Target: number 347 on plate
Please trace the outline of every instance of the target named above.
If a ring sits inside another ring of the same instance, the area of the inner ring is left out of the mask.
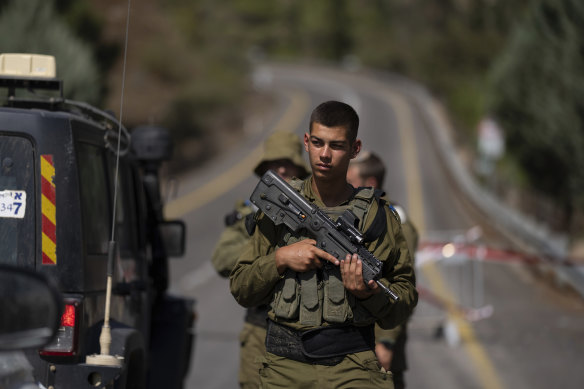
[[[26,202],[26,192],[22,191],[14,190],[4,190],[0,192],[0,218],[23,218],[25,214]]]

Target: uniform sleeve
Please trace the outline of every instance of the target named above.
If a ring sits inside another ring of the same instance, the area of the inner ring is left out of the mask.
[[[419,242],[419,235],[415,227],[412,222],[408,220],[404,224],[402,221],[402,230],[407,243],[410,254],[415,264],[415,253],[417,249]]]
[[[378,258],[384,262],[383,273],[380,281],[399,296],[399,301],[395,302],[390,300],[384,293],[375,294],[360,302],[375,318],[381,328],[386,329],[396,327],[407,320],[417,303],[418,296],[415,287],[415,274],[412,260],[399,222],[390,212],[388,207],[383,207],[386,213],[387,227],[386,234],[371,243],[368,249]],[[368,215],[375,215],[377,205],[375,203]]]
[[[388,343],[392,345],[396,343],[398,337],[403,330],[403,325],[398,326],[390,329],[381,329],[377,324],[375,327],[375,339],[377,343],[381,342]]]
[[[269,303],[272,297],[274,287],[281,278],[277,270],[275,260],[275,249],[276,245],[275,238],[278,227],[275,227],[271,221],[262,214],[258,220],[257,228],[249,241],[244,248],[236,263],[234,268],[230,275],[230,289],[232,294],[238,303],[246,308]]]
[[[217,243],[211,259],[212,264],[218,273],[223,277],[228,277],[234,266],[238,258],[250,237],[245,228],[245,219],[241,219],[234,224],[225,228],[220,237]]]

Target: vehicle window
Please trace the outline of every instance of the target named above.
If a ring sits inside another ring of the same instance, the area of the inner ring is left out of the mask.
[[[99,147],[79,142],[78,147],[79,174],[83,227],[83,233],[86,251],[89,254],[107,254],[111,231],[110,193],[108,187],[106,169],[106,163],[103,150]]]
[[[35,164],[32,143],[27,139],[15,136],[0,135],[0,263],[16,265],[26,267],[34,267],[35,259],[35,197],[34,168]]]
[[[136,214],[136,222],[137,226],[136,230],[138,247],[145,247],[147,243],[146,235],[147,213],[146,200],[143,185],[143,179],[141,171],[137,170],[133,170],[130,174],[133,185],[135,189],[133,193],[130,193],[129,200],[134,206]]]
[[[122,256],[130,256],[133,249],[131,230],[131,204],[128,204],[127,197],[127,186],[132,184],[128,182],[127,173],[124,165],[122,163],[118,172],[118,180],[116,206],[116,238],[119,250]],[[115,165],[111,163],[110,170],[110,174],[112,181],[115,180]],[[112,188],[116,185],[112,182]]]
[[[133,181],[131,180],[129,168],[124,160],[119,160],[118,180],[116,206],[116,238],[120,259],[119,263],[121,274],[126,282],[134,280],[138,277],[138,269],[136,261],[136,241],[135,228],[132,227],[136,225],[135,214],[135,206],[129,198],[129,194],[133,192]],[[116,162],[114,157],[108,158],[110,171],[110,175],[112,182],[111,187],[114,188],[114,180],[116,176],[115,167]]]

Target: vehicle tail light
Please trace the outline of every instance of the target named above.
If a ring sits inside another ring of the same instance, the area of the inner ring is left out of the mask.
[[[78,303],[70,303],[66,302],[63,314],[61,318],[61,324],[54,341],[41,350],[40,351],[40,355],[53,356],[71,356],[76,355],[77,341],[78,307]]]

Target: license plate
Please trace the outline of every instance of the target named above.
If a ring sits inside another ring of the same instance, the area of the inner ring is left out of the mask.
[[[22,191],[14,190],[5,190],[0,192],[0,217],[5,218],[24,218],[26,205],[26,192]]]

